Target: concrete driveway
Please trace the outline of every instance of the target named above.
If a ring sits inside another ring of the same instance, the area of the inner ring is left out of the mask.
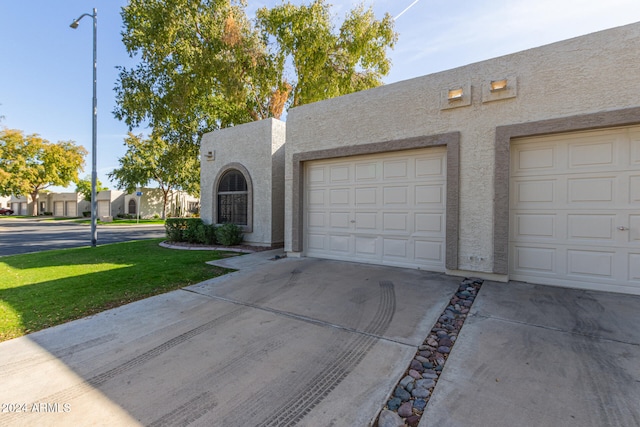
[[[621,427],[640,426],[640,297],[636,296],[516,283],[505,284],[485,282],[460,333],[420,423],[420,427],[470,427],[477,426],[498,427],[531,426]]]
[[[365,426],[371,423],[457,287],[460,279],[421,271],[310,259],[266,260],[274,254],[263,253],[224,260],[232,267],[250,266],[235,273],[181,290],[155,297],[0,344],[0,403],[4,404],[0,419],[2,425],[116,425],[287,426]]]
[[[461,279],[427,272],[311,259],[268,260],[274,252],[225,259],[218,263],[241,270],[229,275],[0,344],[0,425],[287,426],[370,426],[457,287]],[[457,339],[420,422],[420,427],[443,426],[640,426],[640,297],[514,283],[504,284],[485,282]]]

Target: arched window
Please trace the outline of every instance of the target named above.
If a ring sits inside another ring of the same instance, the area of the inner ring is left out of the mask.
[[[133,214],[135,215],[137,213],[136,208],[136,202],[134,199],[130,199],[129,203],[128,204],[128,214]]]
[[[221,177],[218,183],[217,190],[217,223],[221,224],[226,223],[233,223],[239,225],[245,226],[249,225],[249,191],[247,181],[242,173],[238,170],[234,169],[229,169]]]

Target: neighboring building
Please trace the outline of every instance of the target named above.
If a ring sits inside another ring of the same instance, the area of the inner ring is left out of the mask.
[[[640,22],[437,73],[291,109],[286,119],[285,179],[279,173],[284,124],[275,120],[244,125],[205,135],[202,142],[202,216],[206,221],[221,222],[219,205],[229,203],[247,218],[231,210],[232,219],[247,227],[247,241],[270,244],[277,238],[252,238],[251,233],[279,222],[280,198],[284,192],[284,245],[289,256],[308,256],[423,269],[451,274],[640,294],[640,56]],[[227,189],[226,173],[233,173]]]
[[[18,196],[12,195],[9,200],[10,208],[14,211],[14,215],[30,215],[32,212],[32,204],[27,196]]]
[[[105,190],[97,193],[96,201],[97,213],[97,218],[108,217],[116,217],[119,215],[124,213],[125,206],[124,202],[125,198],[125,192],[114,190]],[[84,209],[90,211],[90,202],[86,202]]]
[[[141,218],[146,218],[161,217],[163,210],[163,191],[159,188],[142,188],[138,191],[143,195],[138,196],[134,193],[125,195],[123,201],[124,213],[130,215],[138,215],[138,209]],[[166,210],[167,217],[186,216],[190,216],[199,213],[199,199],[192,196],[184,191],[178,190],[173,190],[169,193]]]

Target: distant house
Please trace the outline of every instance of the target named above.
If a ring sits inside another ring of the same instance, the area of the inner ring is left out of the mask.
[[[294,108],[288,111],[286,123],[271,119],[207,133],[201,141],[201,217],[208,223],[233,222],[243,227],[248,243],[268,245],[283,241],[287,254],[421,269],[449,274],[640,294],[640,68],[640,22],[425,76]]]
[[[146,218],[161,217],[163,210],[163,193],[161,189],[157,188],[141,188],[136,192],[125,195],[123,200],[124,206],[124,214],[137,216],[139,214],[140,218]],[[168,196],[166,211],[167,217],[190,216],[199,212],[200,203],[199,199],[190,195],[186,192],[181,190],[172,190]],[[140,197],[136,194],[141,193]]]

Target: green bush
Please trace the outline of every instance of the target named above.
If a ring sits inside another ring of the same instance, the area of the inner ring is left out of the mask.
[[[165,225],[166,237],[168,241],[177,242],[181,242],[186,241],[185,239],[184,232],[187,227],[186,220],[183,218],[166,218]]]
[[[177,242],[183,242],[212,245],[216,243],[216,226],[204,224],[200,218],[168,218],[165,222],[166,237],[168,241]]]
[[[203,243],[207,245],[214,245],[217,243],[216,232],[216,226],[212,224],[211,225],[203,224],[204,228],[204,241]]]
[[[242,231],[240,227],[235,224],[230,223],[226,223],[215,228],[215,235],[218,242],[223,245],[227,246],[231,246],[236,245],[241,243],[243,239]]]
[[[205,237],[205,229],[204,225],[200,219],[185,218],[186,222],[186,227],[183,231],[183,238],[185,242],[192,243],[204,243]]]

